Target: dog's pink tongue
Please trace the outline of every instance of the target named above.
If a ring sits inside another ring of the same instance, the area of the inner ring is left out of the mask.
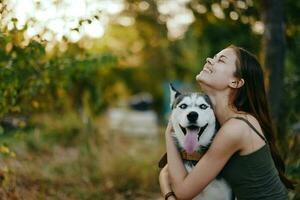
[[[186,150],[187,154],[191,154],[196,150],[197,146],[197,142],[198,130],[191,130],[187,129],[187,133],[186,138],[184,144],[184,149]]]

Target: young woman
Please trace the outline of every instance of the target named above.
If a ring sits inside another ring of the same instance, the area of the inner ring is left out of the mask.
[[[198,194],[220,173],[228,182],[232,188],[238,200],[288,200],[287,188],[293,189],[293,185],[284,175],[284,164],[279,155],[275,145],[274,131],[267,100],[262,69],[256,58],[247,51],[241,48],[233,46],[229,46],[217,54],[212,58],[207,59],[202,71],[197,75],[196,79],[199,83],[202,89],[211,99],[216,117],[221,126],[214,139],[208,151],[200,160],[191,172],[187,173],[184,167],[171,135],[172,129],[172,123],[170,122],[165,132],[168,164],[162,170],[160,174],[159,179],[161,190],[166,199],[190,199]]]

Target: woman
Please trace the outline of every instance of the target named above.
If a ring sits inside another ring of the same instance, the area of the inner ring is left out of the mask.
[[[209,149],[189,174],[185,170],[178,152],[171,136],[172,126],[171,121],[165,132],[168,164],[162,169],[159,179],[162,192],[166,199],[191,199],[202,191],[208,184],[212,180],[221,173],[231,186],[238,200],[288,200],[287,188],[293,189],[293,185],[284,175],[284,164],[279,155],[275,145],[274,132],[268,105],[264,83],[263,73],[259,63],[253,55],[241,48],[233,46],[229,46],[217,54],[212,58],[207,59],[202,71],[197,75],[196,79],[199,83],[202,89],[211,99],[216,117],[221,126],[214,139]]]

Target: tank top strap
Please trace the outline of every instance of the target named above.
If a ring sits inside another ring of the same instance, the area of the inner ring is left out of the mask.
[[[267,145],[268,143],[268,142],[264,136],[251,124],[248,120],[242,117],[231,117],[233,118],[241,120],[248,124],[253,131],[254,129],[254,131],[260,138],[264,140]]]

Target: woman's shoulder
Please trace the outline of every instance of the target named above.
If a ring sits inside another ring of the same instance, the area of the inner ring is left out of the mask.
[[[261,136],[263,133],[258,120],[253,116],[251,115],[240,115],[235,118],[232,118],[225,123],[223,125],[221,128],[225,134],[223,134],[224,139],[226,137],[231,140],[233,140],[239,143],[240,144],[240,148],[241,154],[244,154],[251,153],[253,149],[253,147],[257,147],[258,148],[262,146],[260,145],[264,145],[264,141],[253,132],[259,132]]]
[[[220,132],[225,133],[224,136],[229,137],[232,139],[238,140],[242,140],[244,138],[244,134],[248,132],[249,130],[249,125],[239,118],[242,118],[246,120],[255,126],[259,126],[258,122],[255,117],[252,116],[247,114],[248,115],[244,114],[242,115],[238,115],[236,116],[231,118],[222,125],[220,129]]]
[[[224,141],[224,140],[233,142],[234,143],[239,143],[242,139],[241,132],[245,129],[244,124],[238,121],[233,119],[230,119],[227,121],[221,126],[216,135],[216,139],[217,138],[220,140]]]
[[[241,134],[241,128],[244,129],[243,124],[240,123],[230,119],[221,126],[216,135],[214,139],[210,148],[210,149],[214,149],[210,152],[230,152],[230,156],[237,151],[239,151],[242,147],[243,142],[243,137]]]
[[[231,127],[234,131],[236,127],[239,130],[244,128],[248,128],[249,127],[248,123],[249,123],[255,127],[258,126],[260,126],[258,121],[255,117],[250,114],[241,114],[230,118],[227,122],[223,124],[224,127],[230,129]]]
[[[247,128],[246,123],[241,120],[237,119],[239,118],[243,118],[247,119],[244,117],[240,116],[237,116],[233,117],[228,120],[222,125],[220,129],[222,129],[222,131],[234,133],[238,133],[242,130],[246,128]]]

